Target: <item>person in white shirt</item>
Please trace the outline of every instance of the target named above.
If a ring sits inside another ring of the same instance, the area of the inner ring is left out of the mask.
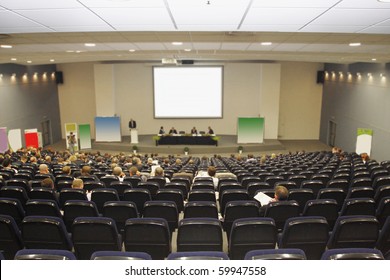
[[[213,166],[209,166],[207,170],[207,174],[202,173],[198,173],[198,174],[194,179],[194,181],[196,177],[211,177],[213,180],[214,189],[217,190],[218,186],[219,179],[215,177],[216,172],[216,168]]]

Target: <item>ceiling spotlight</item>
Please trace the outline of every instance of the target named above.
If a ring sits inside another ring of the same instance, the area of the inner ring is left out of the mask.
[[[186,48],[185,50],[184,48],[184,51],[189,52],[192,50],[190,48]]]
[[[261,45],[264,46],[268,46],[272,45],[272,42],[261,42]]]
[[[9,49],[14,47],[11,45],[0,45],[1,48],[6,48]]]
[[[30,60],[28,60],[27,63],[31,64],[33,62]]]
[[[54,62],[55,60],[54,59],[50,59],[50,62]]]
[[[11,58],[11,61],[17,61],[17,58]]]
[[[94,47],[97,45],[94,43],[85,43],[84,45],[87,47]]]
[[[371,73],[367,73],[368,78],[369,77],[372,77],[372,74]]]
[[[360,72],[357,72],[356,74],[357,76],[361,76]]]
[[[378,60],[375,58],[370,59],[373,61],[374,61]]]
[[[129,52],[135,52],[135,49],[130,49]]]
[[[354,43],[350,43],[349,46],[354,47],[361,46],[361,43],[360,42],[356,42]]]
[[[380,73],[380,77],[384,78],[385,77],[387,76],[383,73]]]
[[[172,42],[172,45],[179,46],[183,45],[183,42]]]
[[[378,2],[389,3],[390,3],[390,0],[377,0]]]

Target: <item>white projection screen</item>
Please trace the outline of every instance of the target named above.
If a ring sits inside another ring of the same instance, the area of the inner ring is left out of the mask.
[[[194,67],[183,66],[181,67],[153,67],[154,93],[154,118],[222,118],[223,70],[223,66],[211,67],[202,67],[204,66]]]

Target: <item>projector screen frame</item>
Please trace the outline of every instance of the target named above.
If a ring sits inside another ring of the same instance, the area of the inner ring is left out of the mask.
[[[153,66],[152,68],[153,90],[153,118],[156,119],[221,119],[223,118],[224,108],[224,65],[196,65],[198,66],[190,65],[168,65],[164,66],[158,65],[160,66]],[[156,108],[155,87],[156,89],[155,80],[155,68],[219,68],[220,70],[221,77],[220,81],[221,85],[220,100],[220,108],[221,112],[220,116],[156,116]]]

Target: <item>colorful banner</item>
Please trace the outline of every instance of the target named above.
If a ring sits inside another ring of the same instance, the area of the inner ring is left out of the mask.
[[[95,117],[95,124],[96,136],[95,138],[96,142],[121,142],[121,135],[120,118],[118,117]]]
[[[91,139],[90,124],[80,124],[78,128],[79,128],[79,135],[80,145],[80,149],[90,149],[92,148]]]
[[[241,117],[238,118],[238,122],[237,143],[263,143],[264,139],[264,118],[260,117]]]
[[[371,129],[362,128],[358,128],[357,131],[356,151],[357,154],[367,153],[370,157],[372,141],[373,134],[373,130]]]
[[[74,151],[78,151],[79,149],[79,147],[77,139],[78,139],[77,124],[75,123],[65,123],[65,127],[66,143],[66,148],[69,149],[69,141],[68,141],[70,137],[70,133],[72,132],[76,141],[76,142],[73,146],[72,152]]]
[[[26,133],[25,134],[25,140],[26,148],[38,148],[39,146],[38,132],[28,132]]]
[[[13,129],[8,131],[8,139],[10,147],[13,151],[16,151],[22,148],[23,147],[22,140],[22,134],[21,129]]]

